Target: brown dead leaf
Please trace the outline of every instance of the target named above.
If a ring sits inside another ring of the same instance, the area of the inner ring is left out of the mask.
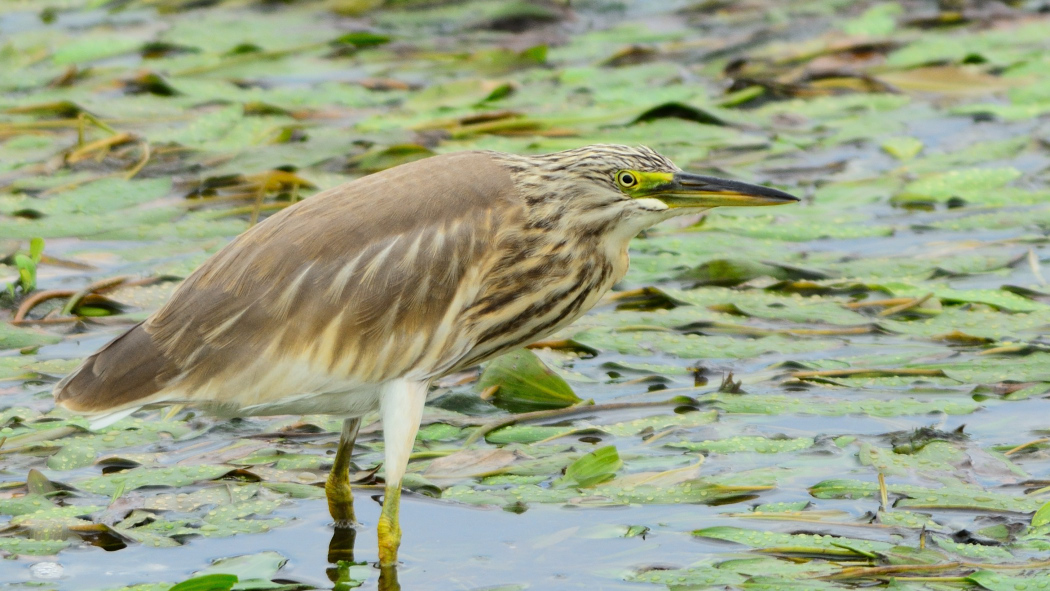
[[[680,468],[659,472],[643,472],[626,475],[602,484],[606,487],[632,487],[642,485],[647,485],[661,487],[667,487],[698,478],[700,474],[702,461],[695,464]]]
[[[487,474],[509,465],[520,458],[516,452],[502,449],[478,450],[467,449],[434,460],[423,474],[429,478],[465,478]]]
[[[1003,91],[1026,82],[1022,79],[1007,79],[985,73],[981,67],[960,65],[917,68],[904,71],[881,73],[876,78],[903,91],[939,93],[956,96],[988,94]]]

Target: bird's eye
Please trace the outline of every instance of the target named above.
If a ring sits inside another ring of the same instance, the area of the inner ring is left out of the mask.
[[[630,172],[624,171],[618,173],[617,178],[618,183],[625,188],[629,188],[634,186],[638,183],[636,176]]]

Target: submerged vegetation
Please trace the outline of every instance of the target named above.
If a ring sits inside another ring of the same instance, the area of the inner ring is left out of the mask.
[[[159,307],[181,278],[257,219],[346,180],[434,154],[474,148],[537,153],[602,142],[651,145],[686,169],[780,186],[806,197],[802,205],[772,210],[716,210],[683,224],[661,226],[634,242],[629,277],[601,306],[553,339],[442,381],[427,410],[406,484],[402,583],[411,590],[556,588],[1013,590],[1050,588],[1050,342],[1050,288],[1041,266],[1050,231],[1050,20],[1041,2],[645,1],[282,2],[151,0],[0,3],[0,555],[0,589],[170,589],[268,589],[375,586],[374,540],[327,537],[323,484],[341,421],[323,416],[219,420],[179,407],[139,413],[99,432],[51,403],[50,385],[114,335]],[[373,416],[357,441],[357,514],[372,521],[383,444]]]

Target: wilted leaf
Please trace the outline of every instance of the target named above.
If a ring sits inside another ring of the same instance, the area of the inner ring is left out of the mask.
[[[971,66],[933,66],[880,74],[879,79],[901,89],[912,91],[946,94],[955,96],[960,95],[989,94],[1005,90],[1017,84],[1017,81],[984,73],[980,68]]]
[[[207,567],[194,573],[199,578],[210,575],[234,575],[236,584],[234,588],[241,588],[252,580],[267,581],[275,577],[280,569],[287,563],[288,559],[276,551],[265,551],[258,553],[219,559],[213,562]]]
[[[435,459],[424,472],[427,477],[434,478],[461,478],[481,475],[498,470],[512,463],[518,459],[518,455],[511,451],[500,449],[493,449],[479,450],[465,449],[450,455]]]

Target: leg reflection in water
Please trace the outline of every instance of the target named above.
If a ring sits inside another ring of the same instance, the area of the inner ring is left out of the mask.
[[[354,551],[357,529],[352,527],[335,527],[329,546],[327,559],[331,566],[325,571],[329,579],[334,585],[333,590],[339,591],[357,586],[360,582],[351,575],[350,568],[356,565]],[[379,567],[380,572],[378,584],[378,591],[400,591],[396,566]]]
[[[336,565],[341,561],[352,563],[355,561],[354,556],[354,549],[357,532],[356,528],[350,527],[335,527],[329,546],[327,559],[329,563]],[[329,578],[334,582],[336,581],[329,574]],[[334,569],[328,568],[330,574]]]

